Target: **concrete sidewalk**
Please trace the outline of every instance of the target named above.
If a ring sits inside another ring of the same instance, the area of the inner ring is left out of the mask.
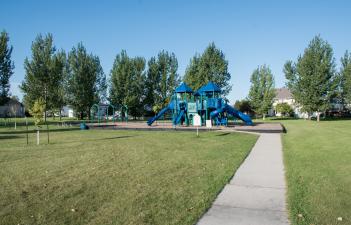
[[[261,134],[257,142],[249,155],[237,171],[230,183],[226,185],[215,201],[212,206],[199,221],[197,225],[257,225],[274,225],[289,224],[287,216],[285,196],[286,190],[282,152],[282,147],[280,134]]]

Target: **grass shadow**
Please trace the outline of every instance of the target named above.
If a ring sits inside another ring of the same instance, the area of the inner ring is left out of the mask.
[[[21,136],[15,135],[0,135],[0,140],[10,139],[14,139],[23,138]]]
[[[215,136],[225,136],[231,134],[228,132],[226,133],[222,133]]]

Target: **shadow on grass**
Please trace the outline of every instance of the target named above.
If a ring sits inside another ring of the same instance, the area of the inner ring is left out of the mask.
[[[49,131],[50,133],[55,132],[62,132],[69,131],[80,130],[80,128],[78,127],[73,127],[71,128],[55,129],[49,129]],[[28,132],[25,130],[17,130],[13,131],[2,131],[1,130],[0,135],[3,134],[25,134]],[[37,131],[32,129],[27,131],[29,132],[27,133],[34,133]],[[41,134],[42,132],[46,133],[48,131],[45,129],[40,129]]]
[[[23,137],[16,135],[0,135],[0,140],[10,139],[14,139],[23,138]]]
[[[226,133],[224,133],[216,135],[217,136],[225,136],[231,134],[228,132]]]
[[[126,135],[124,136],[110,137],[107,138],[95,139],[94,138],[94,142],[96,140],[107,140],[120,139],[127,138],[136,137],[131,135]]]

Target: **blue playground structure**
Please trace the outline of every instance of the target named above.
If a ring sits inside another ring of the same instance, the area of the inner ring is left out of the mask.
[[[211,120],[212,124],[219,126],[219,125],[228,126],[228,114],[243,121],[247,125],[253,125],[251,118],[247,115],[239,111],[233,107],[227,104],[225,100],[221,96],[221,89],[217,85],[212,82],[210,82],[200,88],[194,93],[192,89],[185,83],[183,83],[176,89],[174,94],[171,99],[170,103],[164,108],[154,117],[148,120],[147,123],[150,127],[153,122],[157,120],[168,112],[172,112],[172,122],[174,126],[185,123],[186,126],[193,125],[193,118],[196,114],[200,116],[202,125],[206,125],[206,120]]]

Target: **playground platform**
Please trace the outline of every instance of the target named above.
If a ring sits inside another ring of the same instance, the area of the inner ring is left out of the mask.
[[[102,129],[125,130],[134,130],[157,131],[164,131],[168,130],[181,131],[195,131],[196,127],[191,126],[185,127],[187,126],[178,126],[174,127],[171,122],[165,122],[161,121],[155,122],[152,126],[148,126],[144,121],[136,122],[130,121],[132,122],[117,122],[99,123],[101,124],[95,123],[88,123],[87,125],[92,129]],[[283,133],[285,130],[282,124],[273,122],[267,123],[263,123],[255,123],[251,126],[242,124],[229,124],[227,127],[223,126],[213,126],[212,128],[198,127],[199,131],[207,131],[211,130],[214,131],[218,130],[227,131],[238,131],[260,133]]]

